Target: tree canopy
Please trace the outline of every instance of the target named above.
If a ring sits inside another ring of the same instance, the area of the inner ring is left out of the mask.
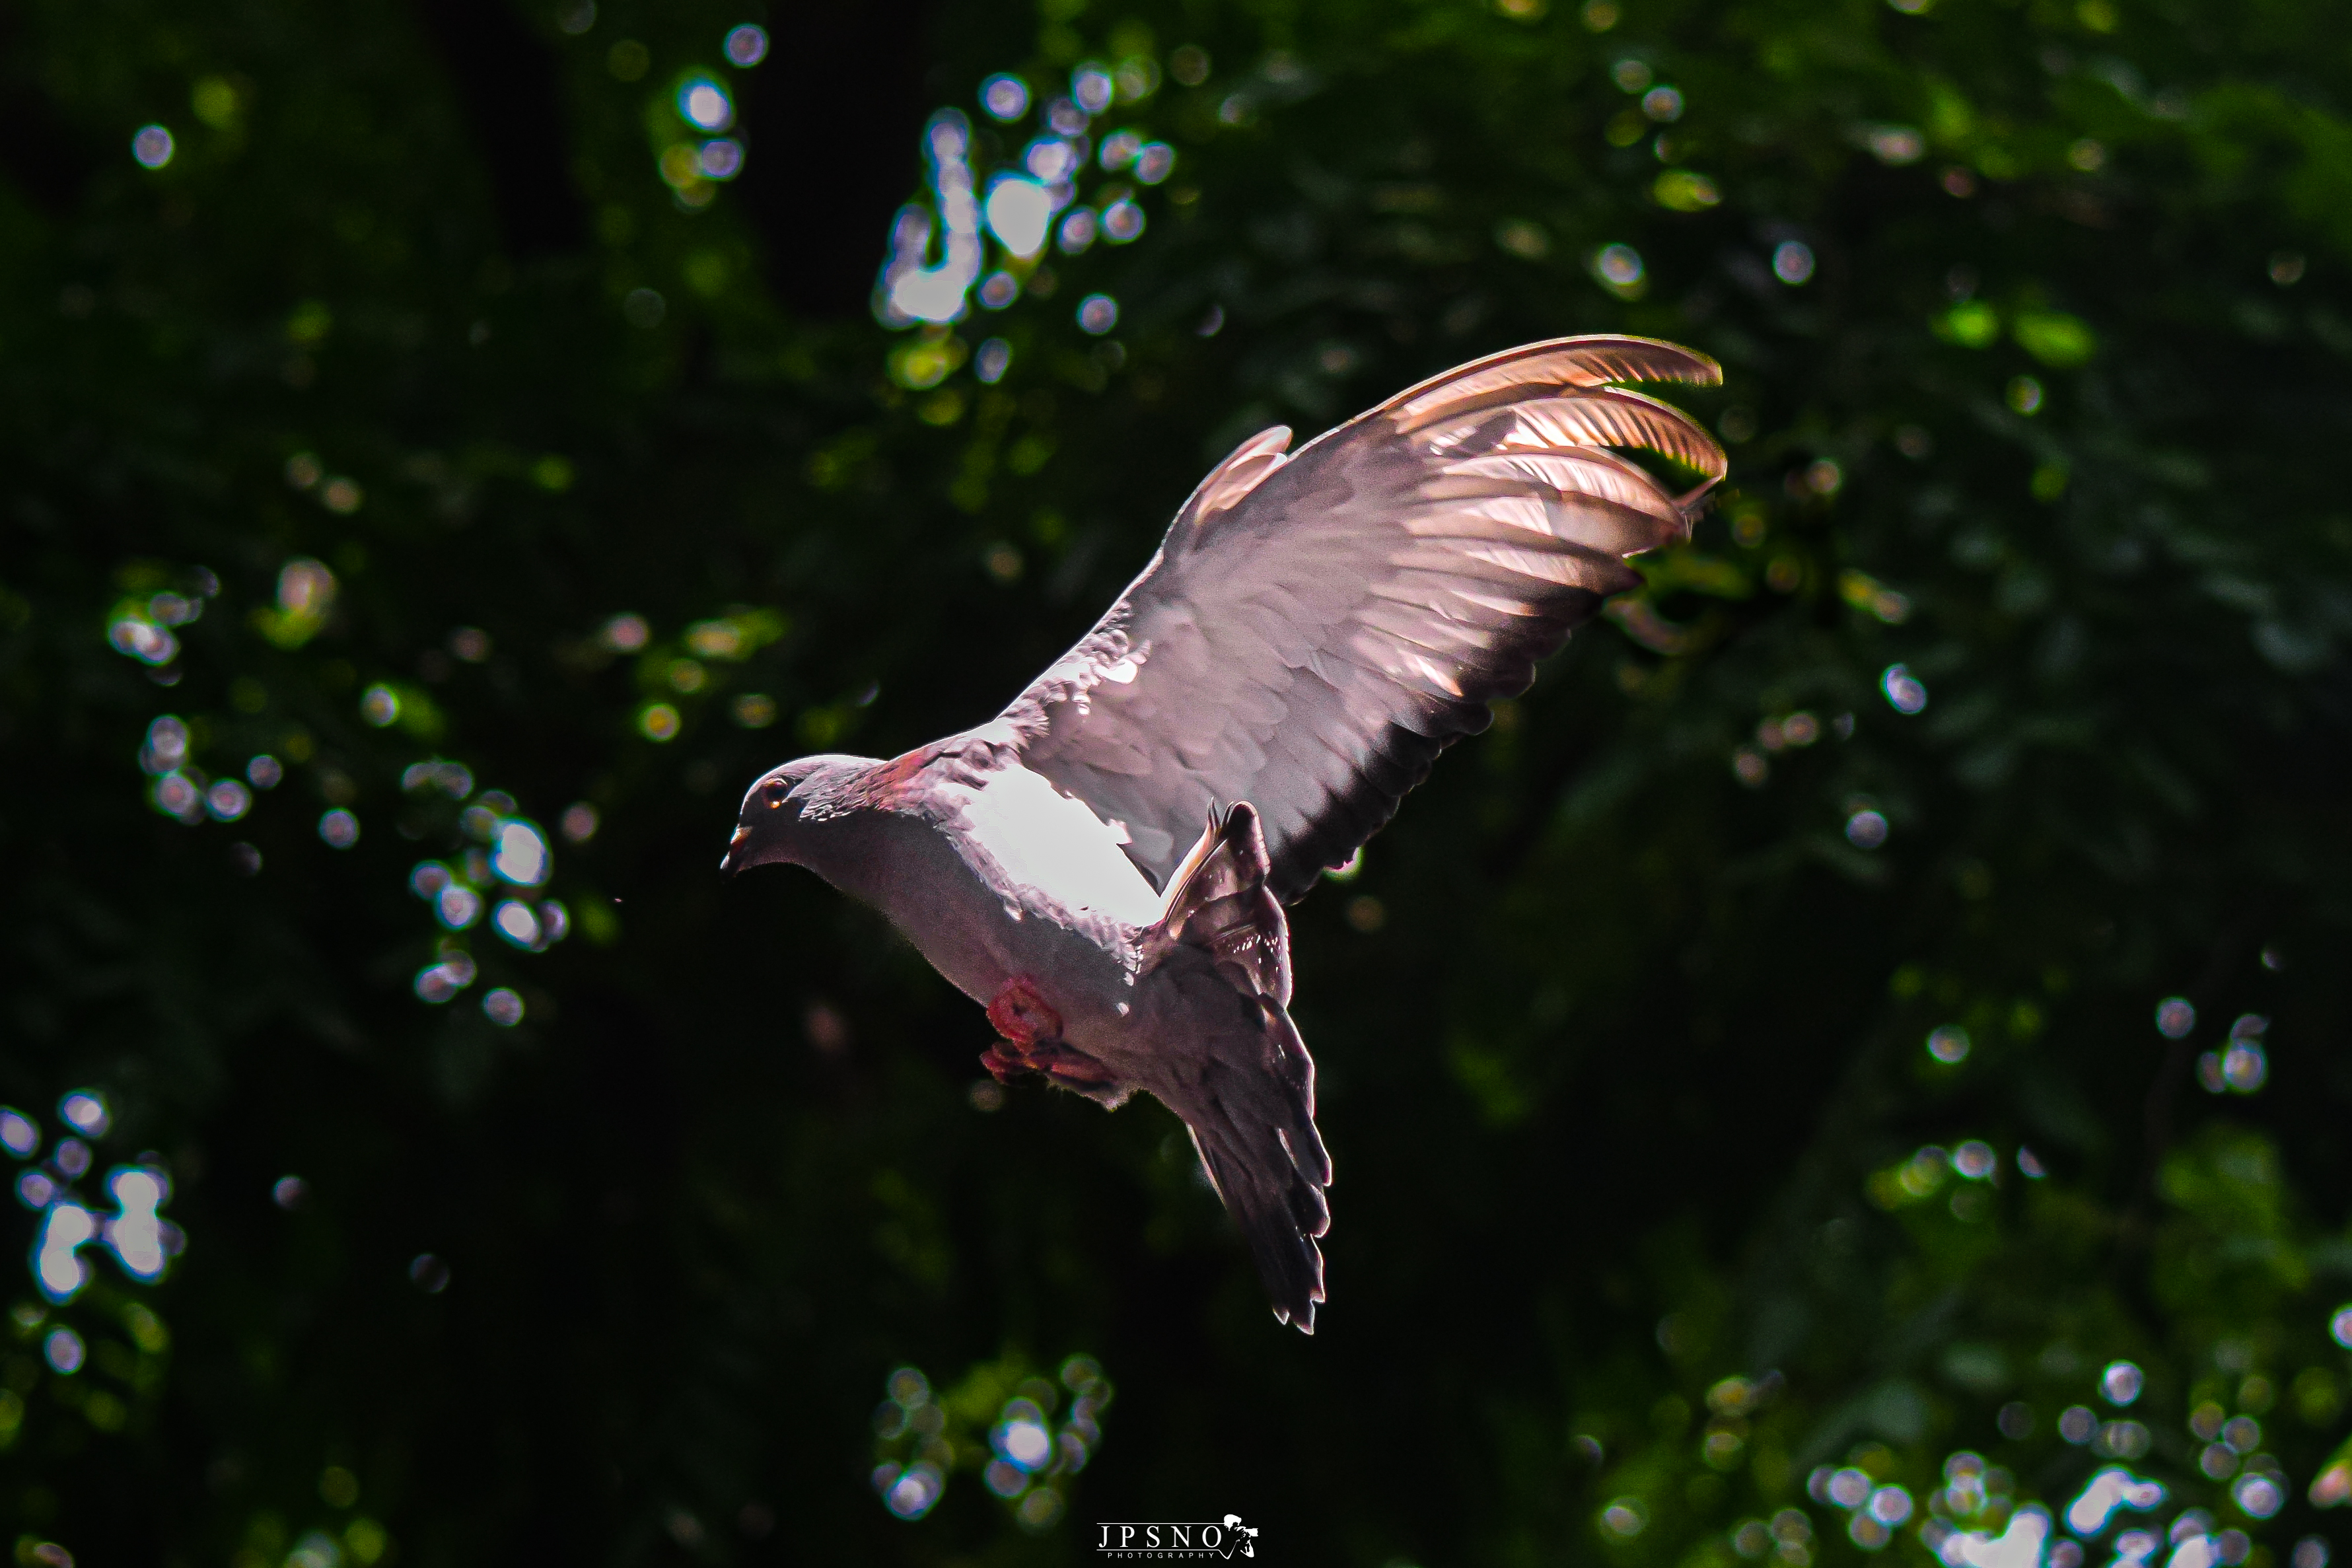
[[[679,0],[25,5],[3,13],[0,600],[1,1098],[20,1257],[0,1359],[0,1510],[21,1563],[1080,1562],[1100,1520],[1243,1518],[1274,1562],[1807,1568],[1879,1556],[1957,1568],[2324,1568],[2352,1488],[2352,1160],[2345,1147],[2352,520],[2326,455],[2352,421],[2352,58],[2326,6],[2178,0],[1071,0],[825,12]],[[798,751],[894,752],[989,716],[1086,628],[1212,461],[1269,424],[1312,435],[1430,373],[1521,341],[1593,331],[1670,338],[1720,359],[1724,386],[1672,395],[1723,437],[1732,469],[1714,510],[1437,772],[1355,866],[1293,910],[1299,1000],[1336,1167],[1329,1301],[1312,1342],[1280,1329],[1175,1120],[985,1078],[986,1022],[883,925],[804,876],[716,874],[740,789]],[[950,210],[1029,174],[1039,256]]]

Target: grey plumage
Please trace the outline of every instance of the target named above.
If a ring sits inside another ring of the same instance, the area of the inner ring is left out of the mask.
[[[1538,664],[1606,598],[1639,581],[1623,558],[1685,538],[1701,496],[1724,473],[1721,449],[1678,410],[1612,383],[1717,380],[1713,362],[1666,342],[1603,336],[1527,345],[1433,378],[1288,455],[1288,430],[1266,431],[1216,467],[1181,510],[1156,557],[1094,628],[992,722],[887,763],[836,758],[786,765],[753,785],[727,864],[794,859],[883,908],[956,984],[986,1004],[1005,1041],[982,1059],[1000,1075],[1034,1071],[1111,1105],[1141,1088],[1184,1117],[1209,1175],[1247,1237],[1279,1316],[1311,1332],[1322,1288],[1330,1163],[1315,1124],[1314,1066],[1289,1016],[1291,968],[1283,910],[1386,822],[1445,746],[1489,723],[1491,701],[1526,689]],[[1678,495],[1612,447],[1647,449],[1698,474],[1696,487]]]

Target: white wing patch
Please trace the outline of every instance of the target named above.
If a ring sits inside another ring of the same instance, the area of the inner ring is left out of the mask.
[[[1149,925],[1160,918],[1162,899],[1122,849],[1130,841],[1123,825],[1104,822],[1085,804],[1058,791],[1046,778],[1024,766],[1015,765],[992,774],[982,788],[961,793],[966,827],[1012,879],[1070,909],[1087,909],[1130,925]]]

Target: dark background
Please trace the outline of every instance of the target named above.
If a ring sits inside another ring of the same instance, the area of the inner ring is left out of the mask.
[[[2347,1160],[2345,777],[2352,524],[2336,476],[2352,348],[2352,63],[2325,7],[2129,4],[1382,4],[726,8],[443,5],[125,4],[0,12],[0,1094],[58,1143],[62,1094],[96,1087],[114,1113],[89,1177],[142,1158],[168,1172],[185,1249],[153,1286],[101,1255],[70,1302],[16,1279],[0,1385],[0,1513],[22,1562],[233,1563],[880,1560],[940,1563],[1089,1559],[1096,1520],[1244,1518],[1266,1561],[1370,1564],[1927,1561],[1923,1520],[1998,1531],[2030,1500],[2061,1510],[2112,1456],[2245,1537],[2260,1568],[2334,1531],[2311,1491],[2344,1440]],[[1733,474],[1700,531],[1441,767],[1362,865],[1294,910],[1300,1003],[1337,1167],[1328,1306],[1313,1341],[1278,1327],[1173,1118],[1024,1088],[976,1098],[986,1023],[876,920],[797,873],[715,874],[741,787],[798,751],[890,753],[990,715],[1093,619],[1210,462],[1267,423],[1314,433],[1433,371],[1530,338],[1610,330],[1671,337],[1720,357],[1727,385],[1676,397],[1725,436]],[[1051,257],[1019,304],[928,335],[874,324],[875,275],[934,108],[972,115],[986,166],[1015,157],[1036,119],[991,129],[973,94],[998,69],[1052,95],[1088,59],[1159,84],[1105,114],[1178,149],[1136,244]],[[408,872],[466,848],[459,802],[402,773],[437,757],[546,830],[573,932],[541,954],[466,931],[480,978],[439,1006],[412,988],[445,938]],[[983,1485],[990,1432],[1034,1377],[1065,1426],[1071,1355],[1099,1362],[1099,1440],[1041,1529]],[[240,822],[184,826],[151,806],[141,740],[160,714],[187,721],[207,781],[267,751],[290,766]],[[734,95],[743,176],[677,194],[658,173],[683,74],[701,69]],[[1883,1545],[1807,1479],[1822,1465],[1906,1489],[1917,1511]],[[2244,1014],[2267,1020],[2261,1092],[2209,1094],[2195,1062]],[[333,570],[333,613],[304,637],[271,619],[289,559]],[[206,591],[155,668],[110,647],[110,627]],[[892,1518],[870,1474],[930,1457],[947,1489],[919,1521]],[[937,1392],[937,1445],[875,1409],[903,1366]],[[994,335],[1013,351],[1003,383],[923,371]],[[1957,1452],[2001,1468],[1986,1507],[1938,1488]],[[2259,1423],[2244,1455],[2211,1456],[2205,1404]],[[763,64],[728,67],[720,40],[744,21],[771,33]],[[2128,1411],[2097,1392],[2116,1359],[2147,1373]],[[1982,1183],[1938,1163],[1972,1139],[1999,1156]],[[2069,1443],[2062,1410],[2147,1427]],[[1881,682],[1899,661],[1930,694],[1906,717]],[[1073,323],[1092,291],[1121,303],[1109,339]],[[1633,246],[1640,284],[1611,288],[1597,254]],[[158,170],[129,154],[145,123],[177,139]],[[44,1357],[60,1325],[89,1347],[70,1375]],[[2182,1042],[2151,1024],[2165,996],[2196,1005]],[[1969,1031],[1965,1062],[1926,1053],[1937,1026]],[[602,826],[576,847],[555,826],[581,801]],[[649,624],[642,648],[599,639],[619,614]],[[334,805],[362,825],[342,852],[318,831]],[[503,985],[528,1011],[504,1029],[480,1005]]]

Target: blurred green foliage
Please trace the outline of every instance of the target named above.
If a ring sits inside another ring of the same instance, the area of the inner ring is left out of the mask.
[[[1097,1521],[1244,1517],[1268,1560],[1383,1564],[1927,1561],[1931,1536],[2065,1506],[2110,1457],[2168,1490],[2258,1568],[2305,1568],[2352,1486],[2336,1307],[2351,1295],[2346,794],[2352,521],[2332,464],[2352,403],[2352,60],[2327,6],[2169,0],[1140,0],[764,17],[711,5],[24,5],[7,10],[0,114],[0,501],[1,1095],[57,1136],[59,1095],[95,1086],[114,1109],[97,1159],[167,1169],[186,1249],[153,1287],[104,1260],[68,1304],[17,1279],[0,1373],[0,1511],[21,1561],[301,1565],[552,1561],[1081,1561]],[[876,921],[801,877],[716,878],[735,791],[797,750],[896,751],[987,716],[1089,623],[1210,460],[1266,423],[1320,429],[1430,372],[1522,340],[1595,330],[1654,333],[1718,355],[1727,385],[1689,399],[1733,454],[1721,504],[1414,798],[1360,868],[1296,911],[1300,1004],[1339,1174],[1323,1331],[1281,1331],[1171,1118],[981,1082],[985,1022]],[[1176,148],[1135,244],[1053,258],[1012,308],[929,334],[873,326],[865,298],[928,112],[1006,68],[1051,92],[1089,58],[1151,89],[1106,114]],[[539,952],[436,924],[413,866],[482,886],[508,822],[542,835],[571,934]],[[1078,1353],[1119,1385],[1091,1460],[1027,1513],[982,1486],[992,1420],[1029,1398],[1059,1442]],[[749,162],[733,184],[699,178],[674,95],[694,70],[729,84]],[[936,1510],[902,1522],[876,1493],[928,1451],[947,1479]],[[232,825],[203,806],[262,753],[285,768]],[[1830,1499],[1838,1471],[1910,1499],[1898,1529]],[[751,19],[775,40],[764,64],[730,67],[720,40]],[[1088,292],[1120,301],[1109,338],[1072,319]],[[1013,368],[983,385],[971,352],[995,335]],[[70,1375],[44,1357],[60,1326],[88,1348]],[[2100,1381],[2122,1359],[2145,1373],[2127,1408]],[[2150,1021],[2168,995],[2198,1016],[2177,1039]]]

